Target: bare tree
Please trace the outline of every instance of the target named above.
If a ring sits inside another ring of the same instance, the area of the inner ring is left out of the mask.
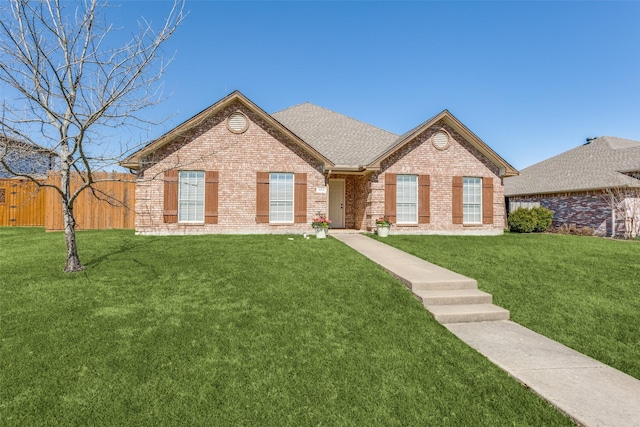
[[[612,217],[612,226],[611,237],[615,237],[617,233],[617,224],[619,220],[622,224],[624,239],[630,239],[640,235],[640,188],[628,187],[615,187],[605,189],[603,193],[603,198],[610,208]]]
[[[11,0],[0,11],[0,136],[7,140],[21,141],[42,148],[55,155],[61,178],[59,186],[44,182],[32,173],[16,167],[15,159],[9,161],[11,150],[0,151],[0,165],[12,175],[28,178],[42,186],[52,187],[59,193],[64,217],[64,231],[67,250],[65,272],[84,270],[78,255],[75,232],[74,202],[81,192],[92,188],[96,182],[95,173],[114,166],[136,147],[114,146],[105,136],[120,126],[141,126],[148,123],[142,113],[144,109],[159,102],[162,98],[160,79],[170,60],[165,57],[162,48],[184,18],[184,0],[174,0],[165,20],[155,29],[150,21],[141,20],[137,33],[123,43],[114,37],[116,29],[106,22],[106,2],[87,0],[83,2]],[[82,180],[77,188],[71,186],[72,175]]]

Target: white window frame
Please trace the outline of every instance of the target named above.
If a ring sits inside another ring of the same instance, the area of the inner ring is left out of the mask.
[[[205,187],[205,171],[179,171],[178,186],[178,223],[204,223],[204,209]]]
[[[295,188],[294,173],[282,172],[270,172],[269,181],[269,223],[276,224],[290,224],[294,223],[294,212]]]
[[[396,220],[397,224],[418,224],[418,175],[414,175],[398,174],[396,177]]]
[[[483,205],[482,194],[483,192],[482,177],[463,177],[463,224],[482,224],[483,219],[482,216]]]

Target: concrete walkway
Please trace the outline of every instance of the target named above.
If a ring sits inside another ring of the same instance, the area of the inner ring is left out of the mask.
[[[632,377],[510,321],[501,320],[469,323],[451,323],[444,325],[458,337],[581,425],[589,427],[594,426],[640,426],[640,381]],[[332,237],[336,238],[377,263],[408,286],[411,279],[423,282],[431,280],[439,281],[468,279],[466,277],[434,265],[363,235],[332,233]]]

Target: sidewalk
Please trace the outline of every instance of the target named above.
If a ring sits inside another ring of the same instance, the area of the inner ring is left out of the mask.
[[[583,426],[640,426],[640,381],[632,377],[510,321],[499,321],[446,324],[446,328],[508,373]],[[455,281],[468,278],[432,264],[380,242],[359,234],[336,234],[331,236],[346,244],[378,264],[411,288],[412,281],[426,282],[431,281]]]

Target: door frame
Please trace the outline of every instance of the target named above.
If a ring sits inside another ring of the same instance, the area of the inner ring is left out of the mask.
[[[334,179],[329,179],[329,189],[327,197],[327,215],[332,221],[332,227],[340,229],[346,228],[346,180],[343,178],[336,178]],[[342,182],[342,205],[341,214],[342,218],[340,218],[342,223],[340,226],[335,225],[335,220],[330,216],[332,211],[331,209],[332,205],[331,194],[332,186],[332,182]]]

